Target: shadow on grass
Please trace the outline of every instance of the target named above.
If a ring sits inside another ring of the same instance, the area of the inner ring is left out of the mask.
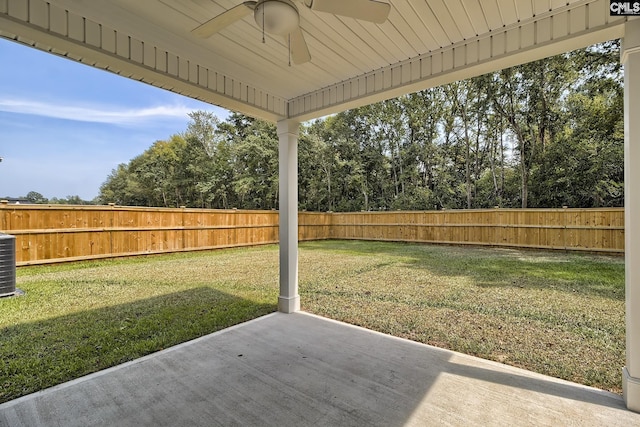
[[[0,359],[4,361],[0,366],[0,403],[107,368],[275,311],[276,304],[259,303],[205,287],[201,287],[184,292],[171,293],[123,304],[82,311],[64,316],[6,327],[0,329]]]
[[[559,252],[548,252],[500,248],[458,247],[454,246],[368,241],[329,241],[303,243],[302,248],[306,250],[316,250],[340,252],[363,255],[382,255],[396,257],[410,268],[422,269],[439,276],[453,276],[468,277],[475,286],[486,288],[493,287],[516,287],[530,289],[551,289],[563,292],[596,296],[621,301],[625,300],[624,283],[624,261],[619,257],[600,256]]]

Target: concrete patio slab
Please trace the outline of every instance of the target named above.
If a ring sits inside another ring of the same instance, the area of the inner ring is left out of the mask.
[[[378,333],[305,313],[286,314],[275,313],[131,362],[0,405],[0,426],[234,426],[426,426],[430,425],[461,426],[477,425],[506,426],[640,426],[640,414],[627,411],[621,398],[614,394],[500,364]]]

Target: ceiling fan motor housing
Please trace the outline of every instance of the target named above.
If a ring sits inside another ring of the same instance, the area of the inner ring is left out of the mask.
[[[275,35],[284,36],[288,35],[299,27],[299,15],[296,7],[291,0],[265,0],[257,2],[254,11],[254,17],[257,25],[267,33]]]

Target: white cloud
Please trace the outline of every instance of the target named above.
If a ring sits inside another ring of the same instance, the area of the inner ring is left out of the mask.
[[[155,120],[178,119],[183,120],[187,119],[187,114],[194,109],[180,105],[162,106],[130,109],[103,105],[60,105],[49,103],[17,99],[0,99],[0,111],[76,121],[96,123],[104,123],[116,125],[127,126],[147,124]]]

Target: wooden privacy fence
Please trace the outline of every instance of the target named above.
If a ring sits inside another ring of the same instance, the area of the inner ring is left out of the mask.
[[[0,205],[0,231],[16,236],[16,261],[18,265],[24,265],[145,254],[151,254],[212,249],[274,243],[278,243],[278,213],[274,211],[254,211],[144,208],[101,206],[78,206]]]
[[[399,241],[464,245],[478,245],[617,253],[624,254],[624,208],[597,208],[595,209],[503,209],[394,212],[368,213],[335,213],[331,217],[329,238],[386,241]]]
[[[135,255],[214,249],[278,243],[278,211],[262,211],[144,208],[107,206],[60,206],[0,204],[0,232],[16,235],[16,260],[18,265],[25,265]],[[624,253],[624,210],[620,208],[602,209],[510,209],[359,213],[299,213],[299,240],[344,239],[482,245]]]

